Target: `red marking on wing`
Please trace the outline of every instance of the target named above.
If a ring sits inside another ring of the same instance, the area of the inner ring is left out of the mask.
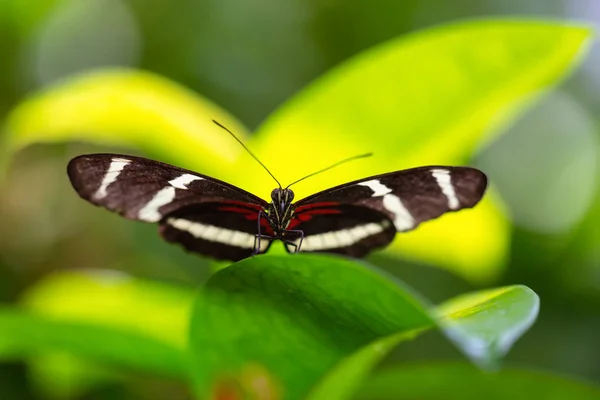
[[[296,213],[300,213],[316,208],[326,207],[330,207],[339,205],[339,203],[337,202],[322,202],[318,203],[311,203],[297,207],[295,210]]]
[[[333,214],[339,214],[343,212],[338,209],[332,208],[324,208],[320,209],[316,209],[302,212],[297,214],[298,218],[305,220],[311,219],[310,218],[314,215]]]
[[[340,203],[330,202],[326,203],[324,202],[303,206],[297,208],[294,216],[291,220],[286,229],[293,229],[301,223],[311,220],[315,215],[341,214],[343,212],[338,209],[331,207]],[[300,212],[297,211],[300,209]]]
[[[246,219],[252,220],[252,219],[256,220],[258,217],[258,212],[241,207],[231,206],[228,206],[224,207],[219,207],[218,210],[221,211],[225,211],[243,214]]]
[[[274,232],[271,226],[268,221],[265,217],[262,217],[260,222],[261,224],[261,230],[263,229],[265,230],[261,233],[265,233],[272,236],[274,235]]]
[[[291,219],[286,229],[289,230],[293,229],[302,222],[303,222],[296,218],[292,218],[294,219]]]
[[[260,206],[248,203],[236,201],[228,201],[222,203],[227,204],[218,208],[219,211],[224,211],[237,213],[242,215],[248,220],[252,220],[257,221],[259,212],[265,210]],[[274,232],[268,221],[264,212],[261,216],[260,223],[262,233],[269,235],[274,235]]]
[[[224,206],[219,207],[218,210],[232,212],[242,214],[244,215],[246,219],[250,220],[254,219],[254,220],[258,219],[258,212],[263,211],[263,207],[250,203],[243,202],[239,201],[227,201],[223,202]]]

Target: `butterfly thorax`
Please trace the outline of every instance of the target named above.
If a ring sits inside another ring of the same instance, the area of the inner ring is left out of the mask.
[[[274,231],[275,235],[278,236],[287,228],[293,216],[293,207],[292,203],[295,195],[291,189],[283,189],[277,188],[272,191],[271,196],[272,201],[269,205],[267,212],[269,218],[269,222]]]

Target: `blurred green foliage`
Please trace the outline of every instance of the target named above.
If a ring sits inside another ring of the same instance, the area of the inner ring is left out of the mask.
[[[599,380],[598,257],[598,192],[589,188],[598,180],[595,114],[587,111],[600,103],[585,68],[558,91],[561,102],[537,102],[540,94],[563,78],[589,48],[591,30],[574,24],[520,20],[484,20],[456,23],[458,17],[512,13],[598,18],[600,13],[583,1],[529,6],[494,1],[447,5],[424,0],[404,2],[288,2],[182,1],[176,3],[108,0],[11,2],[0,0],[0,40],[5,56],[0,64],[0,107],[5,117],[0,139],[0,163],[4,177],[0,199],[0,357],[0,399],[61,398],[169,399],[192,398],[191,380],[196,392],[219,398],[348,398],[377,361],[392,365],[415,358],[458,358],[446,338],[482,366],[494,365],[538,315],[537,295],[519,283],[527,284],[543,298],[540,320],[509,356],[509,361]],[[399,237],[390,249],[370,258],[378,267],[325,257],[261,257],[241,262],[216,274],[197,292],[209,273],[210,263],[161,242],[152,226],[133,224],[81,203],[72,192],[64,173],[65,162],[75,154],[103,150],[139,153],[223,178],[266,197],[272,184],[235,143],[209,123],[213,118],[225,123],[247,142],[282,180],[290,180],[356,152],[375,151],[376,158],[352,164],[298,186],[300,196],[344,180],[425,163],[478,164],[491,176],[492,192],[476,210],[445,217]],[[408,364],[372,374],[358,393],[362,398],[474,398],[495,393],[497,398],[538,395],[540,384],[555,398],[596,398],[597,388],[515,369],[488,376],[462,365]],[[486,284],[506,287],[457,298],[432,311],[419,296],[395,282],[399,277],[437,303]],[[417,334],[436,322],[444,336]],[[395,36],[441,22],[454,22],[409,35]],[[97,269],[94,273],[55,272],[65,269]],[[532,105],[537,112],[518,117]],[[253,136],[247,134],[269,115]],[[393,350],[396,343],[420,337]]]
[[[508,369],[492,374],[486,373],[466,364],[455,362],[433,362],[429,363],[416,363],[385,370],[370,379],[360,390],[357,399],[384,400],[415,398],[426,400],[451,399],[461,400],[480,399],[484,392],[487,399],[496,400],[512,399],[517,400],[529,399],[533,397],[551,400],[572,399],[591,400],[599,398],[600,390],[589,383],[563,376],[525,369]]]

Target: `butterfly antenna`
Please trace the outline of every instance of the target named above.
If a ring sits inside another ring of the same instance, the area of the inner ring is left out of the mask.
[[[295,181],[290,184],[286,187],[286,189],[295,184],[308,178],[321,173],[329,170],[347,162],[358,159],[370,157],[374,154],[370,152],[371,153],[367,153],[359,155],[354,156],[340,161],[336,163],[318,171],[314,172]]]
[[[283,187],[280,183],[265,165],[250,151],[246,145],[227,128],[215,120],[212,120],[216,125],[220,127],[226,131],[251,155],[268,173],[277,183],[280,189]]]

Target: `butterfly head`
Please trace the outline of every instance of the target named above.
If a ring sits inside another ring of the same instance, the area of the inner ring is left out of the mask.
[[[285,189],[277,188],[272,191],[271,196],[272,201],[269,207],[268,215],[270,216],[273,227],[277,234],[281,229],[285,229],[291,218],[293,213],[291,204],[294,198],[294,194],[292,190],[287,188]]]
[[[283,211],[287,206],[291,204],[294,198],[294,192],[290,189],[286,188],[286,189],[277,188],[272,191],[271,196],[272,201],[274,205],[278,208]]]

